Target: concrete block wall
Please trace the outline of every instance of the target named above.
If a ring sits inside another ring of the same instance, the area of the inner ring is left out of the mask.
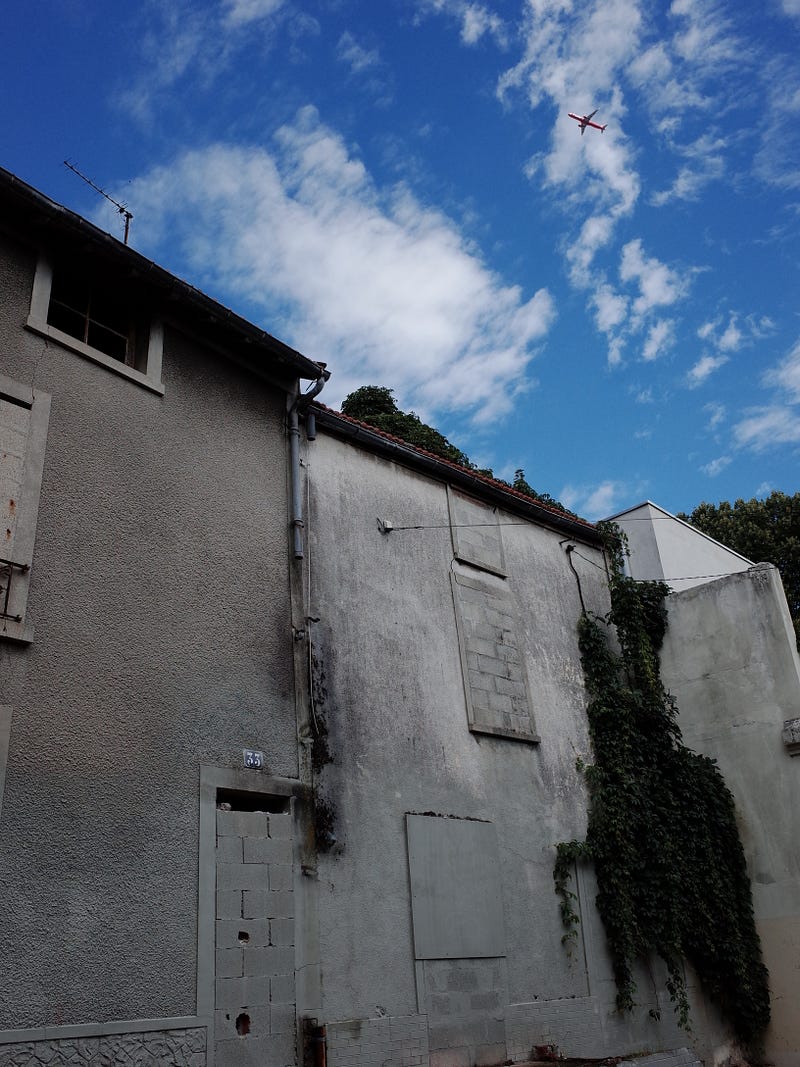
[[[206,1028],[198,1027],[193,1029],[148,1032],[131,1034],[75,1037],[59,1039],[13,1043],[0,1046],[0,1067],[95,1067],[128,1067],[132,1064],[158,1064],[167,1067],[203,1067],[206,1063]]]
[[[505,1009],[508,999],[508,983],[505,957],[424,961],[424,975],[428,1018],[431,1067],[470,1067],[474,1065],[504,1063],[508,1058],[506,1042]]]
[[[291,814],[232,810],[225,804],[217,812],[216,870],[215,973],[215,1050],[217,1067],[269,1063],[271,1067],[294,1067],[296,1046],[294,915]]]
[[[327,1025],[327,1067],[423,1067],[427,1067],[429,1060],[429,1049],[427,1019],[424,1015],[385,1017],[334,1022]]]

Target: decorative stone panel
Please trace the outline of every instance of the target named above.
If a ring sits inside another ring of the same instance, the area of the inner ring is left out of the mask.
[[[118,1067],[132,1067],[136,1065],[159,1065],[163,1067],[206,1067],[206,1029],[199,1027],[193,1029],[145,1032],[139,1033],[24,1042],[0,1045],[0,1067]]]

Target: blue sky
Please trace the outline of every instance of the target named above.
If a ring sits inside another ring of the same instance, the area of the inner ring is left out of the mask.
[[[32,0],[8,6],[0,46],[5,167],[52,197],[121,236],[121,219],[61,163],[66,158],[133,210],[131,245],[334,371],[322,399],[335,407],[358,384],[383,384],[482,464],[509,479],[522,466],[530,483],[593,519],[650,498],[670,510],[689,510],[701,502],[796,490],[800,440],[800,0],[717,3],[707,0],[312,0],[151,0],[112,6],[86,0]],[[566,113],[596,109],[607,130],[581,132]]]

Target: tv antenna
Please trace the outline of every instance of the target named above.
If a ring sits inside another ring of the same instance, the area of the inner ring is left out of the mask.
[[[126,205],[120,203],[112,197],[104,190],[94,183],[90,178],[85,175],[69,160],[63,160],[64,165],[82,179],[92,188],[106,199],[117,208],[118,212],[124,217],[124,234],[123,241],[126,246],[128,244],[128,240],[130,225],[133,215]]]

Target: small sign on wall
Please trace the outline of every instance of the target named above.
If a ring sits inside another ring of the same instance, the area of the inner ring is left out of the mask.
[[[243,751],[243,759],[244,767],[248,769],[259,770],[263,770],[264,766],[264,753],[260,751],[252,750],[245,748]]]

